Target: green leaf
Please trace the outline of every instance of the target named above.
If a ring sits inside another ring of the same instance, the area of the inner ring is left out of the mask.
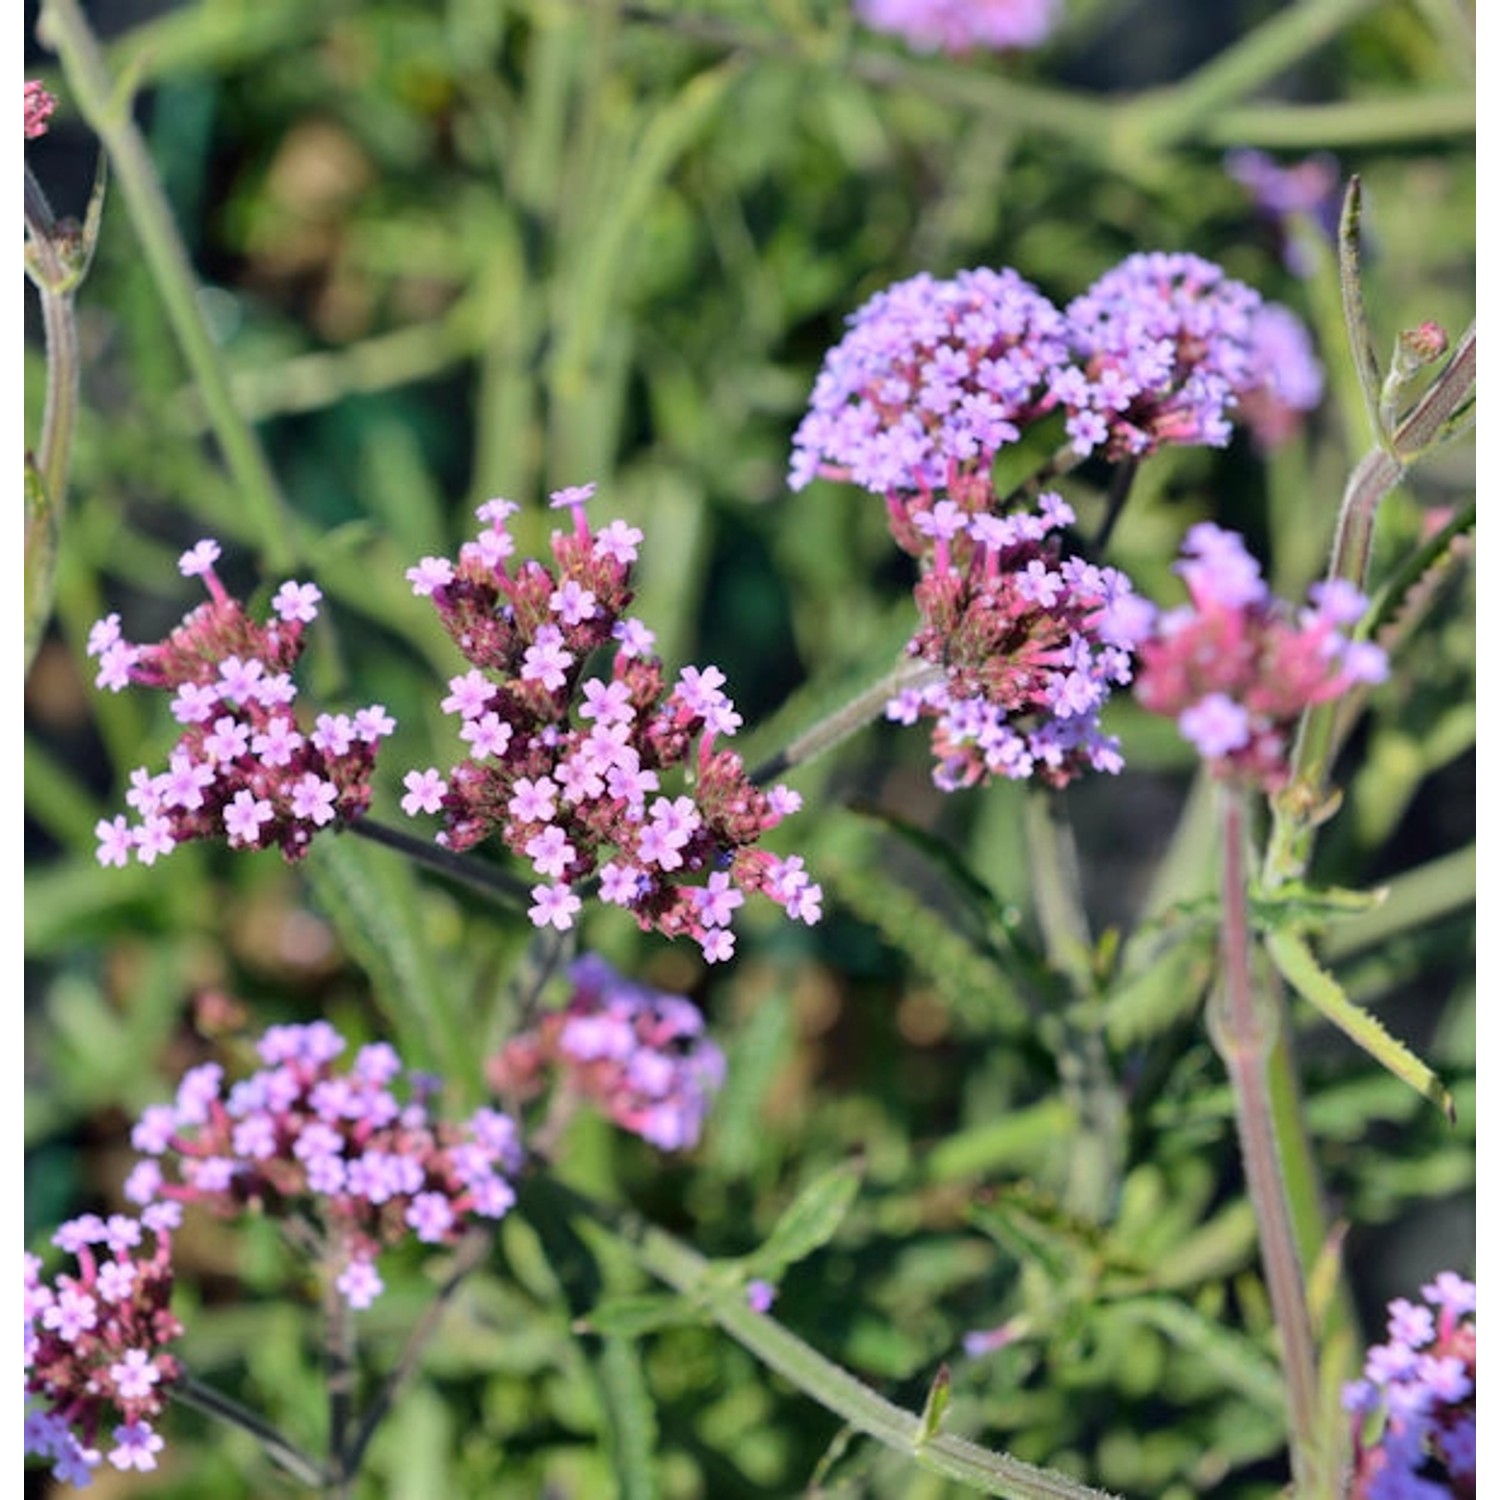
[[[1360,224],[1362,208],[1362,191],[1358,174],[1351,177],[1344,199],[1338,237],[1340,283],[1346,331],[1372,431],[1377,441],[1386,447],[1390,440],[1380,421],[1380,402],[1382,378],[1363,295],[1360,255]]]
[[[935,1147],[926,1161],[925,1172],[931,1182],[949,1182],[992,1173],[998,1168],[1033,1162],[1040,1155],[1051,1151],[1058,1141],[1072,1134],[1078,1123],[1073,1107],[1061,1098],[1049,1098],[949,1136]]]
[[[706,1311],[683,1297],[644,1293],[608,1297],[577,1322],[578,1330],[619,1338],[636,1338],[665,1328],[707,1323],[712,1320]]]
[[[860,1174],[853,1166],[843,1164],[822,1175],[801,1191],[781,1216],[765,1243],[742,1262],[750,1273],[776,1282],[788,1266],[804,1259],[832,1239],[858,1194]]]
[[[951,1376],[949,1368],[945,1363],[939,1367],[928,1393],[922,1414],[916,1440],[918,1444],[925,1444],[940,1433],[943,1419],[951,1402]]]
[[[1296,931],[1311,925],[1321,927],[1331,919],[1366,913],[1380,906],[1388,894],[1384,887],[1368,893],[1337,888],[1314,889],[1299,881],[1289,881],[1277,887],[1254,889],[1249,896],[1252,919],[1259,930],[1268,933],[1285,929]]]
[[[649,1393],[637,1349],[628,1338],[607,1336],[596,1365],[608,1417],[613,1472],[619,1483],[620,1500],[655,1500],[659,1494],[654,1457],[658,1428],[655,1408]]]
[[[1319,966],[1312,952],[1300,938],[1284,931],[1269,935],[1265,946],[1281,974],[1305,999],[1391,1073],[1440,1107],[1451,1122],[1455,1117],[1452,1096],[1429,1067],[1386,1031],[1374,1017],[1350,1000],[1333,976]]]

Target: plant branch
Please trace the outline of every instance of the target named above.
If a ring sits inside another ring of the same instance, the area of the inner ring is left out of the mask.
[[[400,853],[415,863],[437,872],[505,904],[527,907],[531,904],[529,889],[522,880],[484,861],[453,852],[439,845],[363,816],[348,824],[345,831]]]
[[[247,1432],[259,1442],[269,1458],[287,1473],[309,1488],[322,1490],[328,1481],[328,1476],[322,1466],[298,1448],[267,1422],[226,1395],[187,1374],[170,1388],[170,1395],[178,1402]]]

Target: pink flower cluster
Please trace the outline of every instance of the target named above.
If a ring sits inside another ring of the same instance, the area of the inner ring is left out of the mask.
[[[172,1289],[171,1234],[181,1216],[175,1204],[156,1204],[139,1217],[84,1215],[61,1226],[52,1242],[75,1259],[78,1271],[44,1279],[39,1257],[25,1256],[25,1451],[49,1460],[56,1478],[82,1488],[105,1459],[118,1470],[154,1470],[163,1441],[153,1427],[165,1405],[167,1388],[182,1375],[177,1359],[165,1348],[184,1331],[169,1307]]]
[[[403,1099],[394,1087],[404,1067],[394,1049],[384,1042],[362,1046],[346,1069],[333,1068],[347,1043],[329,1023],[272,1026],[257,1045],[263,1068],[226,1089],[223,1070],[216,1062],[199,1065],[184,1075],[173,1103],[148,1107],[132,1132],[132,1145],[144,1155],[127,1180],[126,1197],[140,1204],[197,1203],[228,1217],[256,1207],[274,1215],[301,1214],[321,1225],[331,1253],[341,1264],[336,1284],[352,1307],[367,1308],[384,1288],[374,1262],[380,1249],[414,1235],[425,1244],[453,1244],[473,1218],[499,1220],[515,1202],[509,1179],[522,1163],[518,1131],[510,1117],[485,1107],[463,1123],[440,1122],[427,1106],[436,1081],[409,1073]]]
[[[39,80],[29,80],[24,83],[25,127],[25,139],[39,138],[47,133],[49,120],[56,106],[56,100],[45,88]]]
[[[1354,1479],[1348,1495],[1355,1500],[1473,1500],[1477,1485],[1476,1290],[1474,1284],[1447,1270],[1421,1289],[1427,1306],[1399,1298],[1388,1304],[1388,1342],[1369,1349],[1362,1378],[1344,1387],[1344,1407],[1356,1417]]]
[[[595,534],[584,512],[591,485],[554,493],[553,507],[571,512],[572,528],[550,537],[555,568],[531,559],[507,566],[515,545],[506,523],[516,506],[492,499],[477,512],[487,527],[461,549],[457,563],[430,556],[407,572],[415,592],[429,597],[472,669],[452,679],[442,708],[456,716],[470,755],[444,775],[435,768],[407,775],[403,811],[443,815],[439,843],[464,851],[494,833],[543,879],[533,889],[532,923],[567,931],[581,908],[580,886],[597,876],[601,900],[630,910],[643,930],[694,937],[711,963],[733,954],[732,915],[749,893],[760,891],[804,923],[819,919],[821,893],[795,856],[783,859],[753,846],[801,801],[785,786],[763,792],[751,783],[738,754],[715,747],[741,724],[716,667],[686,667],[669,687],[646,626],[625,615],[641,532],[617,519]],[[584,675],[591,657],[610,650],[608,675]],[[686,773],[674,792],[663,779],[678,768]]]
[[[201,576],[210,595],[161,643],[144,647],[124,640],[116,613],[96,623],[89,636],[88,653],[99,661],[96,685],[117,691],[134,684],[173,691],[172,714],[183,730],[164,772],[136,769],[126,800],[140,816],[134,825],[123,815],[97,823],[99,863],[124,867],[131,855],[147,866],[188,840],[224,837],[235,847],[254,849],[278,846],[288,862],[302,858],[317,831],[359,818],[369,806],[377,744],[395,729],[395,722],[378,703],[350,715],[321,713],[309,733],[300,728],[292,708],[297,695],[290,673],[303,648],[305,627],[316,617],[320,592],[314,585],[286,581],[272,600],[276,618],[264,624],[250,620],[239,601],[229,596],[213,568],[221,549],[206,539],[184,554],[178,565],[185,576]]]
[[[1060,10],[1060,0],[856,0],[857,14],[872,29],[901,36],[916,50],[927,52],[941,50],[955,54],[977,49],[1002,50],[1038,47],[1051,32]]]
[[[1114,686],[1128,684],[1139,602],[1122,572],[1074,557],[1063,558],[1055,534],[1074,519],[1059,495],[1043,495],[1038,514],[969,515],[951,500],[939,501],[918,521],[932,548],[931,563],[915,590],[922,622],[907,651],[941,669],[940,680],[903,691],[887,705],[887,718],[906,724],[933,719],[934,782],[947,791],[999,776],[1013,780],[1035,776],[1059,788],[1087,769],[1117,772],[1123,764],[1116,741],[1099,730],[1099,716]]]
[[[490,1083],[499,1093],[527,1098],[542,1091],[547,1073],[555,1074],[568,1095],[590,1101],[615,1123],[663,1150],[686,1150],[697,1144],[711,1099],[723,1082],[726,1069],[722,1052],[703,1033],[702,1016],[687,999],[626,981],[597,955],[586,955],[570,968],[574,990],[565,1008],[547,1015],[537,1027],[512,1039],[489,1066]]]
[[[1374,644],[1349,640],[1341,631],[1361,619],[1366,601],[1352,585],[1338,581],[1313,585],[1311,606],[1296,614],[1269,593],[1258,564],[1236,534],[1206,522],[1190,528],[1177,569],[1188,585],[1190,604],[1158,615],[1146,601],[1136,601],[1139,666],[1135,697],[1149,711],[1171,717],[1218,777],[1240,779],[1272,792],[1285,783],[1292,730],[1304,708],[1336,698],[1356,684],[1381,682],[1388,671],[1384,653]]]

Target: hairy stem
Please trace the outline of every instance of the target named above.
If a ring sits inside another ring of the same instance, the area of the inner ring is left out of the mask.
[[[186,1374],[182,1380],[171,1387],[170,1394],[178,1402],[244,1431],[256,1439],[273,1462],[303,1485],[321,1491],[328,1481],[328,1475],[317,1461],[303,1452],[266,1421],[221,1392]]]
[[[127,95],[109,75],[97,40],[77,0],[44,0],[37,32],[57,51],[80,111],[99,136],[109,156],[147,264],[179,346],[195,380],[230,473],[257,527],[265,563],[274,570],[290,567],[296,553],[279,489],[256,436],[234,405],[223,365],[202,311],[195,276],[146,145],[131,116]]]

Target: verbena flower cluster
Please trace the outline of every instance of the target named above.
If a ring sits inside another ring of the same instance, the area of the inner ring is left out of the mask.
[[[998,450],[1019,440],[1024,428],[1056,405],[1051,385],[1068,360],[1067,330],[1061,314],[1042,294],[1013,271],[980,268],[944,281],[923,273],[880,292],[851,316],[849,333],[828,354],[813,389],[809,411],[794,436],[790,486],[800,490],[817,477],[846,480],[891,499],[896,540],[910,551],[920,551],[906,507],[929,509],[936,490],[968,509],[987,508],[991,501],[990,468]]]
[[[1116,739],[1101,732],[1098,718],[1113,688],[1131,681],[1130,652],[1141,611],[1128,579],[1117,570],[1062,555],[1056,534],[1075,518],[1061,496],[1043,495],[1038,513],[969,515],[952,501],[940,501],[921,520],[933,547],[931,565],[914,591],[922,623],[906,649],[942,670],[938,680],[900,692],[887,706],[887,717],[901,723],[933,720],[934,782],[947,791],[996,777],[1019,779],[1035,776],[1059,788],[1087,769],[1117,772],[1123,764]]]
[[[1189,529],[1176,570],[1187,582],[1190,604],[1161,613],[1141,599],[1129,607],[1139,613],[1136,698],[1149,711],[1175,718],[1179,729],[1219,777],[1238,779],[1272,792],[1285,782],[1291,733],[1304,708],[1339,697],[1356,684],[1381,682],[1388,671],[1384,652],[1372,643],[1352,641],[1342,632],[1361,618],[1366,600],[1353,586],[1340,580],[1316,584],[1310,592],[1311,605],[1297,613],[1271,595],[1258,565],[1238,535],[1206,522]]]
[[[903,37],[914,49],[958,54],[977,49],[1006,50],[1036,47],[1046,39],[1056,23],[1061,6],[1060,0],[856,0],[856,12],[870,28]]]
[[[551,1074],[566,1095],[589,1101],[616,1124],[665,1151],[687,1150],[697,1144],[711,1100],[724,1081],[725,1061],[719,1048],[705,1036],[702,1016],[688,999],[627,981],[597,955],[585,955],[570,970],[573,991],[566,1005],[508,1043],[489,1067],[490,1084],[501,1094],[530,1098],[541,1092]]]
[[[45,1279],[40,1258],[25,1256],[25,1388],[28,1396],[24,1442],[26,1453],[50,1460],[56,1478],[82,1488],[104,1460],[118,1470],[154,1470],[163,1441],[153,1427],[165,1405],[167,1389],[181,1376],[181,1365],[166,1348],[184,1332],[169,1306],[172,1291],[171,1236],[181,1217],[176,1204],[150,1206],[141,1216],[87,1214],[61,1225],[52,1242],[75,1260],[76,1268]]]
[[[441,844],[464,851],[494,833],[543,878],[533,889],[532,923],[567,931],[582,905],[579,887],[597,875],[600,899],[630,911],[642,929],[695,938],[710,963],[733,954],[732,916],[746,894],[759,891],[804,923],[819,920],[821,893],[796,856],[782,859],[754,845],[801,802],[788,788],[757,789],[737,753],[716,747],[741,725],[717,667],[686,667],[669,687],[649,629],[626,613],[641,532],[617,519],[595,534],[585,514],[590,485],[556,492],[552,506],[571,512],[573,527],[550,537],[555,568],[530,558],[508,568],[515,543],[505,524],[517,506],[497,498],[478,508],[486,529],[462,547],[457,562],[430,556],[407,572],[415,592],[429,597],[472,669],[452,679],[442,709],[456,716],[470,755],[444,775],[435,768],[407,775],[403,810],[442,815]],[[602,676],[588,670],[607,651],[608,667]],[[683,771],[674,789],[663,778]]]
[[[1388,1305],[1388,1341],[1369,1349],[1362,1378],[1344,1387],[1344,1405],[1355,1417],[1356,1465],[1350,1500],[1472,1500],[1476,1493],[1476,1287],[1449,1270],[1421,1288],[1426,1306],[1399,1297]]]
[[[195,1203],[225,1217],[251,1210],[310,1219],[322,1229],[330,1253],[342,1264],[335,1282],[352,1308],[367,1308],[384,1288],[375,1263],[380,1249],[411,1237],[428,1244],[453,1244],[474,1219],[499,1220],[516,1200],[509,1179],[522,1164],[518,1130],[508,1115],[486,1107],[461,1122],[440,1122],[428,1105],[437,1081],[409,1072],[398,1095],[403,1063],[388,1043],[361,1046],[346,1069],[333,1066],[348,1044],[329,1023],[270,1027],[256,1046],[263,1068],[227,1087],[223,1067],[211,1061],[191,1069],[182,1080],[173,1103],[148,1107],[132,1131],[132,1145],[144,1155],[127,1180],[126,1197],[139,1204]]]
[[[1020,440],[1026,428],[1061,406],[1073,451],[1117,459],[1145,457],[1164,444],[1225,445],[1234,419],[1275,405],[1278,422],[1256,421],[1262,442],[1280,441],[1322,397],[1322,373],[1300,320],[1196,255],[1155,253],[1129,256],[1062,311],[1011,269],[960,271],[951,281],[920,274],[878,293],[851,316],[849,332],[827,355],[794,440],[788,484],[800,490],[817,477],[849,481],[887,498],[897,543],[915,553],[911,511],[929,510],[937,491],[972,511],[993,504],[990,469],[999,450]]]
[[[273,597],[274,619],[257,623],[226,591],[213,568],[221,549],[206,539],[181,556],[182,574],[201,577],[211,597],[188,614],[166,640],[156,645],[133,645],[122,636],[119,616],[112,613],[92,627],[87,650],[99,662],[96,685],[118,691],[131,684],[172,691],[171,713],[183,730],[164,771],[134,770],[126,800],[139,816],[134,824],[123,814],[96,824],[99,862],[123,867],[132,856],[147,866],[185,841],[224,837],[235,848],[279,848],[289,862],[302,858],[316,832],[358,818],[368,809],[377,745],[396,725],[379,703],[349,715],[321,713],[310,732],[299,726],[293,707],[297,694],[290,672],[303,650],[306,626],[316,618],[320,592],[315,585],[287,581]]]
[[[24,85],[25,125],[25,139],[33,139],[47,134],[49,120],[56,106],[56,100],[38,80],[27,80]]]

